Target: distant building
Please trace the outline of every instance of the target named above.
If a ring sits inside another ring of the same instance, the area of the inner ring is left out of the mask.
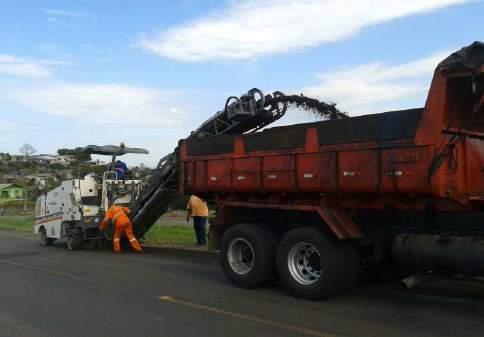
[[[9,200],[16,200],[23,199],[25,195],[26,189],[21,186],[17,184],[0,184],[0,200],[4,201]]]
[[[77,160],[74,156],[66,155],[58,155],[57,157],[57,161],[55,161],[64,165],[67,165]]]
[[[50,164],[51,160],[53,160],[53,156],[45,154],[41,154],[37,155],[33,155],[29,157],[29,160],[40,164]]]
[[[58,155],[44,154],[40,154],[38,155],[34,155],[30,157],[29,156],[29,160],[42,164],[60,164],[66,166],[68,165],[75,160],[75,158],[71,156],[67,155]]]
[[[42,180],[55,179],[56,179],[55,175],[50,173],[39,173],[37,174],[33,174],[24,176],[20,179],[25,182],[28,182],[32,180],[34,180],[36,184],[40,183]]]
[[[5,174],[1,176],[0,177],[0,184],[4,184],[15,183],[13,182],[17,179],[17,175],[13,174]]]
[[[86,162],[90,164],[90,166],[104,166],[108,164],[104,161],[102,161],[98,159],[97,160],[93,160]]]

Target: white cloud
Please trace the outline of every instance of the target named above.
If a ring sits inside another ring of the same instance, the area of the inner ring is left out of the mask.
[[[78,123],[97,125],[116,125],[132,127],[173,127],[179,125],[184,118],[187,109],[182,102],[180,92],[159,90],[126,85],[106,84],[76,84],[59,82],[29,88],[13,89],[5,93],[6,97],[32,111],[68,118]]]
[[[266,55],[281,53],[314,46],[347,38],[367,27],[403,17],[432,11],[449,6],[465,3],[473,0],[311,0],[233,0],[228,7],[201,18],[149,36],[142,35],[134,45],[162,56],[189,62],[195,62],[222,59],[251,59]]]
[[[83,12],[77,11],[71,11],[58,9],[46,8],[42,10],[42,11],[49,16],[49,21],[55,21],[55,17],[69,17],[78,18],[87,17],[87,14]]]
[[[51,76],[51,71],[48,66],[52,65],[59,64],[53,61],[43,60],[31,60],[19,58],[11,55],[0,54],[0,74],[12,76],[26,77],[31,78],[45,78]]]
[[[390,65],[378,62],[361,65],[351,69],[328,72],[318,76],[320,83],[299,90],[308,96],[314,96],[326,101],[337,102],[339,108],[348,112],[352,115],[381,112],[386,109],[403,108],[402,102],[416,99],[421,100],[420,106],[424,105],[425,95],[428,91],[433,72],[437,64],[451,53],[449,52],[439,52],[427,57],[399,65]]]

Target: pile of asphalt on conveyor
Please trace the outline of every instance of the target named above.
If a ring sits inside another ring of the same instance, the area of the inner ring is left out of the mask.
[[[282,103],[288,103],[290,107],[302,110],[307,111],[315,115],[319,119],[327,120],[342,119],[348,117],[348,113],[341,111],[336,107],[336,103],[327,103],[314,98],[309,97],[302,95],[283,95],[274,99]]]
[[[281,118],[285,114],[288,107],[306,111],[314,114],[319,119],[341,119],[347,117],[346,113],[338,110],[335,104],[322,102],[316,99],[300,95],[286,95],[277,91],[269,95],[264,95],[260,89],[255,88],[240,97],[231,97],[227,100],[224,110],[218,112],[205,122],[197,129],[191,133],[189,137],[207,137],[225,134],[240,134],[257,131]],[[151,179],[132,208],[132,218],[134,234],[138,237],[142,237],[157,220],[163,214],[168,210],[170,205],[178,195],[179,175],[180,171],[179,164],[178,147],[174,152],[162,158],[154,171]]]

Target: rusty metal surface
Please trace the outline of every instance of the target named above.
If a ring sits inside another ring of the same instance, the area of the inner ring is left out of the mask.
[[[412,109],[365,116],[272,128],[261,132],[231,138],[220,138],[220,145],[225,150],[205,156],[195,150],[193,140],[182,145],[189,149],[185,162],[203,163],[215,172],[218,161],[225,163],[214,184],[207,180],[206,192],[223,192],[258,193],[264,195],[261,200],[287,200],[293,204],[316,203],[326,200],[355,207],[384,207],[389,204],[393,207],[405,209],[424,208],[429,204],[441,209],[460,211],[464,208],[482,208],[481,201],[484,195],[484,119],[473,113],[477,102],[478,108],[482,95],[478,74],[484,62],[482,55],[483,44],[477,43],[452,55],[439,65],[435,73],[424,108]],[[213,137],[210,141],[215,145],[219,137]]]

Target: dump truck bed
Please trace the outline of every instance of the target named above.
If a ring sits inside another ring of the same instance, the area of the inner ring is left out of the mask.
[[[447,57],[436,69],[425,107],[342,119],[272,128],[248,134],[191,138],[181,141],[180,150],[181,169],[180,192],[200,194],[210,193],[223,200],[259,200],[289,203],[291,198],[301,200],[306,198],[308,203],[320,203],[322,198],[349,207],[385,207],[390,204],[397,208],[423,208],[430,206],[443,210],[483,209],[484,195],[484,110],[483,105],[484,79],[484,44],[475,43]]]
[[[484,186],[476,170],[481,169],[484,162],[484,137],[467,135],[464,139],[453,145],[454,155],[446,165],[439,164],[439,142],[419,144],[415,137],[425,109],[410,109],[345,119],[272,128],[257,133],[241,135],[227,135],[186,140],[182,145],[184,178],[181,185],[185,193],[234,193],[251,195],[276,193],[299,195],[303,193],[315,194],[338,198],[350,195],[357,198],[382,198],[386,196],[404,197],[416,201],[415,197],[453,200],[457,209],[473,200],[477,200],[484,195]],[[440,141],[444,141],[453,136],[443,134]],[[444,185],[453,189],[441,190]]]
[[[256,193],[271,192],[296,193],[301,192],[340,193],[344,192],[365,193],[392,190],[392,186],[377,186],[377,180],[382,178],[379,168],[382,160],[394,164],[399,161],[395,156],[393,148],[398,148],[400,154],[407,163],[412,153],[416,164],[407,167],[406,174],[410,175],[422,166],[428,166],[432,153],[432,148],[414,146],[414,137],[424,109],[411,109],[344,119],[271,128],[260,132],[242,135],[229,135],[186,140],[185,182],[187,189],[202,192],[226,191]],[[428,189],[426,182],[414,183],[414,188]],[[388,167],[382,170],[388,172],[396,170]]]

